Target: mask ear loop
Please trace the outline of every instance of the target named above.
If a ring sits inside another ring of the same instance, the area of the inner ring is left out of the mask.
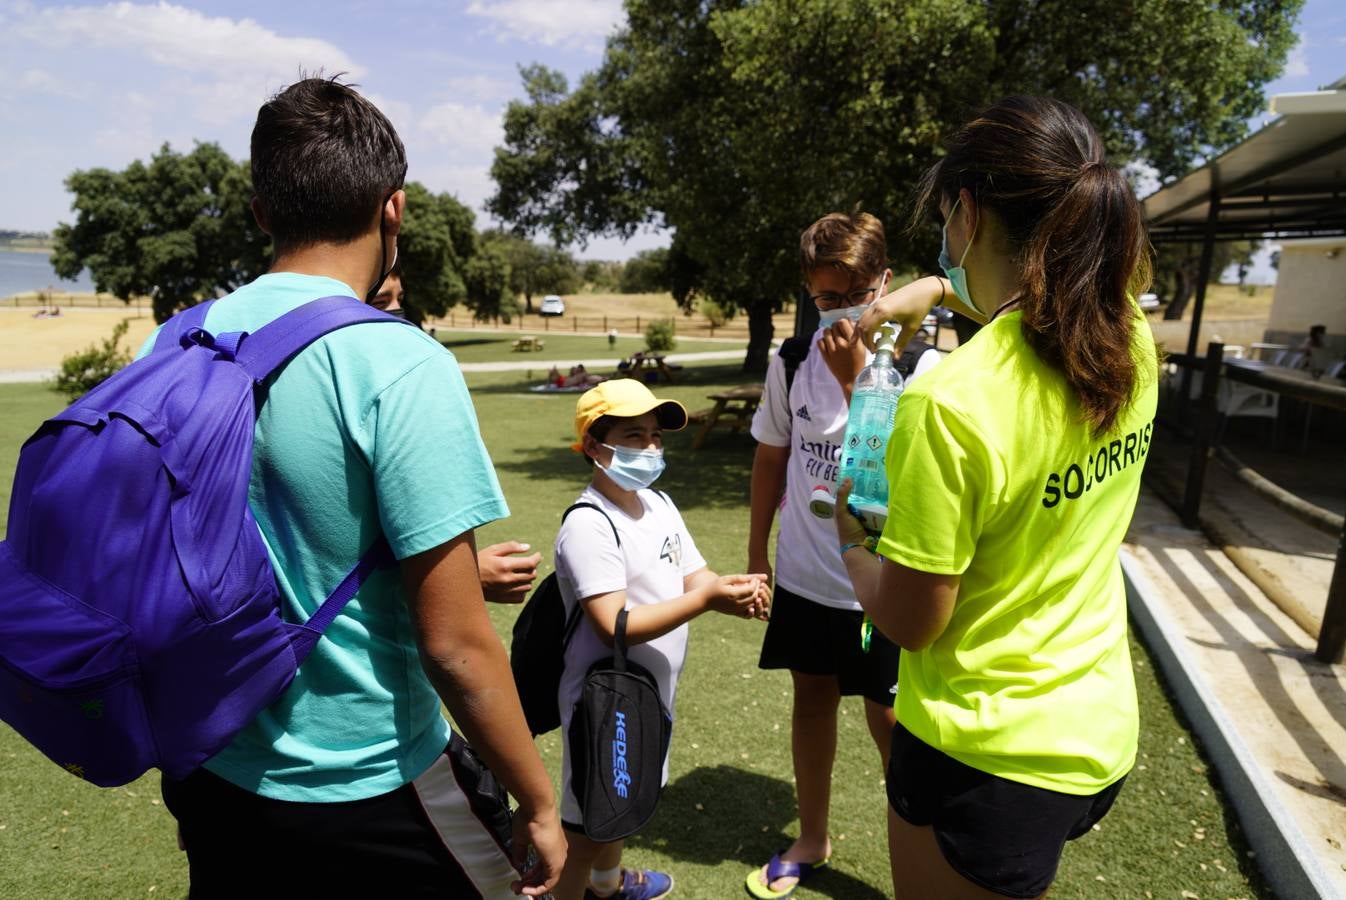
[[[386,205],[396,191],[388,193],[380,207],[379,241],[380,245],[380,276],[366,295],[365,302],[372,304],[382,285],[397,263],[398,257],[398,247],[395,242],[394,246],[393,263],[384,269],[387,259],[386,243],[383,237],[383,229],[386,219]]]
[[[972,245],[975,240],[976,233],[979,222],[973,224],[971,233],[969,237],[963,253],[960,257],[958,264],[958,268],[965,268],[964,263],[967,255],[970,251]],[[961,197],[959,197],[955,205],[955,209],[961,202]],[[950,219],[954,210],[951,209]]]

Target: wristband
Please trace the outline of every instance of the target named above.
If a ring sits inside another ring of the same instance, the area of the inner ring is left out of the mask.
[[[941,289],[941,294],[939,299],[935,305],[937,306],[941,306],[946,298],[946,290],[944,284],[944,280],[938,276],[931,276],[935,277]]]
[[[862,542],[845,543],[840,547],[839,554],[843,556],[847,552],[858,547],[865,548],[866,545]]]

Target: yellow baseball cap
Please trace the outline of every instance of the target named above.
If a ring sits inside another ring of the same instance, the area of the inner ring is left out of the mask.
[[[628,378],[619,378],[603,382],[581,395],[577,402],[575,423],[577,439],[570,448],[581,453],[583,438],[593,423],[604,415],[619,417],[636,417],[654,410],[661,429],[673,431],[686,427],[688,417],[684,406],[677,401],[657,399],[641,382]]]

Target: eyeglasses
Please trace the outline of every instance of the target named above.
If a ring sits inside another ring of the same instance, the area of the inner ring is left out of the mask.
[[[870,295],[876,292],[879,288],[873,287],[854,290],[844,294],[829,292],[811,295],[809,299],[814,303],[820,311],[826,311],[845,306],[854,306],[866,302]]]

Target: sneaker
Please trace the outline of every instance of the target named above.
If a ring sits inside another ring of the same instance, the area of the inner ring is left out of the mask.
[[[621,887],[614,893],[602,898],[590,888],[585,891],[585,900],[661,900],[672,892],[673,882],[671,876],[665,873],[651,870],[634,870],[623,868]]]

